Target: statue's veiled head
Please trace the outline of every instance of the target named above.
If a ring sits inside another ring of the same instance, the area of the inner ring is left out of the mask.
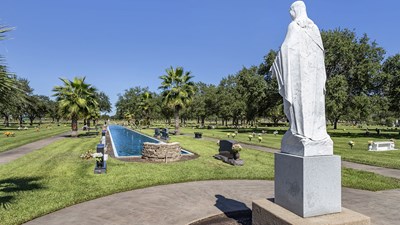
[[[307,14],[306,7],[305,3],[302,1],[296,1],[291,5],[290,10],[290,14],[292,18],[292,20],[296,22],[300,27],[308,29],[314,25],[313,21],[310,19],[309,19]]]
[[[290,8],[290,14],[292,18],[292,20],[295,20],[301,18],[308,18],[306,10],[306,6],[304,2],[302,1],[297,1],[293,3]]]

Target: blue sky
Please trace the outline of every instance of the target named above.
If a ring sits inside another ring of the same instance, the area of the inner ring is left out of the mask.
[[[8,40],[0,41],[0,54],[5,57],[10,70],[19,76],[27,78],[37,94],[51,95],[53,86],[62,84],[57,78],[62,77],[71,79],[75,76],[87,76],[87,81],[108,94],[114,104],[118,94],[131,87],[138,86],[147,87],[156,92],[160,82],[159,78],[169,66],[182,66],[193,73],[195,81],[218,84],[222,77],[235,73],[244,66],[257,65],[261,63],[265,54],[271,49],[278,49],[284,38],[290,19],[288,10],[293,0],[118,0],[113,1],[93,0],[66,0],[62,1],[46,0],[2,0],[0,4],[0,24],[15,27],[8,35]],[[355,29],[359,37],[364,33],[387,50],[387,56],[400,53],[400,31],[398,23],[400,0],[371,0],[357,1],[345,0],[328,1],[306,0],[309,17],[323,30],[339,28]]]

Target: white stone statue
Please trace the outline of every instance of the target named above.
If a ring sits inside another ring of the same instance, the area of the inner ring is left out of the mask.
[[[325,103],[325,89],[326,75],[324,59],[324,49],[319,29],[307,16],[306,7],[303,1],[296,1],[291,5],[290,12],[293,21],[289,24],[287,33],[285,39],[275,60],[271,69],[272,76],[277,78],[279,86],[279,92],[284,100],[284,111],[289,121],[290,128],[285,134],[282,140],[281,152],[302,156],[329,155],[333,155],[333,143],[326,130]]]

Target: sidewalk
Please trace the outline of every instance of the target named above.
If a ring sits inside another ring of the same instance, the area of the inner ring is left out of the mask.
[[[27,225],[44,224],[137,224],[143,225],[150,224],[188,224],[197,220],[226,212],[238,211],[251,209],[251,202],[256,199],[273,197],[273,181],[249,180],[227,180],[223,181],[203,181],[174,184],[152,187],[119,193],[71,206],[28,222]],[[371,217],[373,224],[396,224],[400,219],[397,208],[400,197],[400,189],[387,191],[373,192],[343,188],[342,193],[342,206]],[[27,153],[43,147],[64,137],[62,134],[54,137],[35,142],[0,154],[0,165],[9,162]],[[343,166],[352,166],[364,170],[373,170],[383,173],[389,172],[395,177],[398,171],[384,168],[372,168],[368,166],[343,162]],[[275,152],[279,150],[246,144],[242,144],[243,147],[269,152]],[[215,141],[217,139],[205,138],[203,139]]]
[[[64,138],[68,134],[66,133],[62,134],[61,134],[48,138],[44,139],[24,145],[11,150],[10,150],[0,153],[0,165],[5,164],[19,158],[28,153],[37,150],[46,146],[54,142]]]
[[[347,168],[351,168],[353,169],[366,171],[371,172],[382,175],[387,177],[391,177],[395,178],[400,179],[400,170],[388,168],[386,168],[361,164],[346,161],[342,161],[342,166]]]
[[[115,194],[68,207],[28,222],[26,225],[59,224],[69,225],[74,224],[86,225],[99,224],[129,224],[152,225],[157,224],[185,225],[200,219],[226,212],[251,209],[251,204],[253,200],[273,197],[273,181],[249,180],[228,180],[224,181],[203,181],[157,186]],[[398,204],[400,200],[400,190],[394,190],[374,192],[343,188],[342,193],[342,203],[344,207],[371,217],[373,225],[396,224],[400,221],[400,215],[398,211]]]

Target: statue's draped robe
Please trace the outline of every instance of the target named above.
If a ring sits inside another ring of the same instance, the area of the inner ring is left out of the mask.
[[[325,105],[325,90],[326,74],[324,60],[324,51],[322,41],[318,27],[314,23],[308,24],[293,20],[289,26],[286,37],[271,69],[272,75],[277,77],[280,95],[284,98],[284,111],[290,123],[290,130],[287,131],[292,135],[302,139],[308,139],[314,141],[322,140],[330,137],[326,132]]]

